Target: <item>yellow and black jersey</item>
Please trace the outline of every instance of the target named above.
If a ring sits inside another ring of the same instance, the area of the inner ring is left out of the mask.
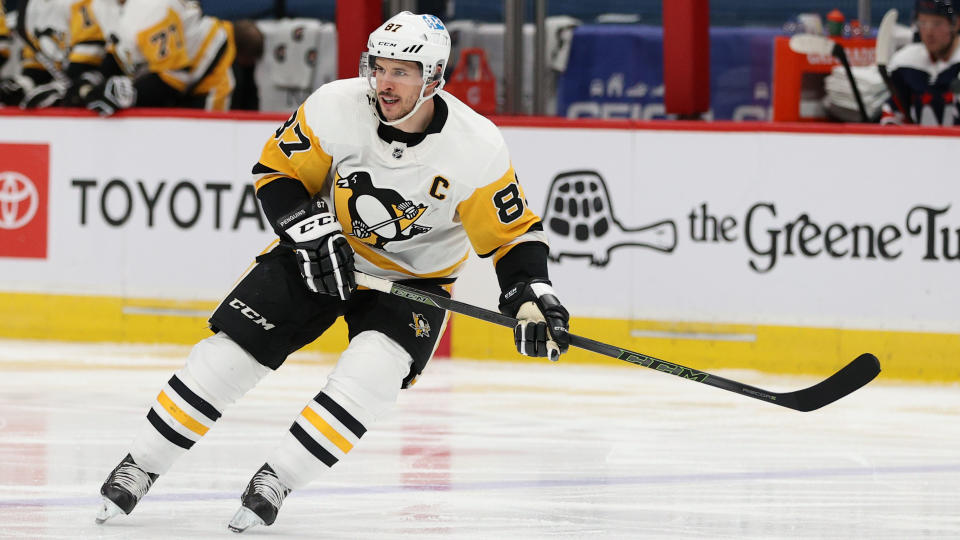
[[[70,64],[85,64],[98,67],[102,62],[105,54],[106,41],[104,32],[93,6],[95,0],[79,0],[71,3],[70,11],[68,47],[69,51],[67,59]]]
[[[229,106],[234,83],[231,67],[236,54],[231,23],[212,17],[204,16],[198,4],[181,0],[127,0],[122,8],[116,30],[115,55],[119,64],[127,74],[134,78],[150,73],[156,73],[166,85],[184,95],[207,96],[206,106],[207,110],[227,110]]]
[[[267,142],[253,173],[258,191],[281,177],[299,180],[311,196],[319,192],[329,199],[355,253],[357,270],[390,279],[431,278],[454,280],[472,249],[482,257],[492,257],[496,261],[521,242],[547,242],[539,218],[527,204],[513,168],[501,133],[492,123],[443,90],[434,98],[435,114],[425,133],[411,134],[380,124],[367,99],[368,81],[359,78],[334,81],[316,90]]]
[[[0,67],[10,58],[12,47],[12,38],[9,27],[6,23],[6,15],[2,3],[0,3]]]
[[[20,32],[26,44],[23,54],[24,69],[41,68],[49,69],[51,65],[61,70],[66,70],[69,64],[96,67],[100,65],[105,55],[105,36],[94,10],[95,0],[30,0],[22,6],[19,22],[22,28]],[[38,53],[48,60],[47,66],[37,58]]]

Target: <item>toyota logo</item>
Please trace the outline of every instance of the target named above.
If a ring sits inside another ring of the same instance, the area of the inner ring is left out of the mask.
[[[0,176],[0,229],[18,229],[29,223],[35,215],[39,206],[39,194],[37,188],[30,179],[19,173],[11,171],[1,171]]]

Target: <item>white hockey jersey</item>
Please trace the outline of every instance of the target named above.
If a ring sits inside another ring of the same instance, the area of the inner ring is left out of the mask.
[[[209,96],[207,108],[213,110],[229,109],[229,100],[234,84],[231,68],[236,52],[233,40],[233,24],[203,14],[198,2],[179,0],[126,0],[122,7],[117,25],[111,29],[117,40],[115,54],[120,65],[129,76],[137,77],[149,72],[157,73],[166,84],[183,93],[196,95],[205,94]]]
[[[430,278],[453,281],[459,273],[472,247],[481,257],[492,256],[495,262],[517,244],[527,241],[547,242],[538,216],[529,208],[513,169],[504,139],[495,125],[443,90],[435,98],[435,115],[425,134],[405,144],[390,135],[396,132],[380,124],[368,101],[368,82],[361,78],[334,81],[316,90],[268,141],[253,172],[257,189],[283,176],[301,181],[311,195],[321,193],[328,197],[355,253],[357,270],[390,279]]]
[[[95,15],[94,0],[29,0],[22,18],[22,22],[29,47],[25,49],[24,67],[44,67],[35,56],[34,51],[39,51],[59,69],[65,69],[68,63],[80,63],[96,66],[100,64],[105,54],[105,39],[98,16]]]

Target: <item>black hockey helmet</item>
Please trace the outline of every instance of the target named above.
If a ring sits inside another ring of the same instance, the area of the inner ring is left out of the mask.
[[[922,13],[942,16],[948,18],[952,23],[955,19],[957,14],[953,0],[916,0],[915,4],[914,17]]]

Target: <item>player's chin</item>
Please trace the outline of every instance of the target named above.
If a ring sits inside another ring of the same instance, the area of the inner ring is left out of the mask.
[[[402,118],[410,112],[413,108],[402,109],[398,103],[390,110],[384,110],[384,116],[387,121],[394,121],[398,120]]]

